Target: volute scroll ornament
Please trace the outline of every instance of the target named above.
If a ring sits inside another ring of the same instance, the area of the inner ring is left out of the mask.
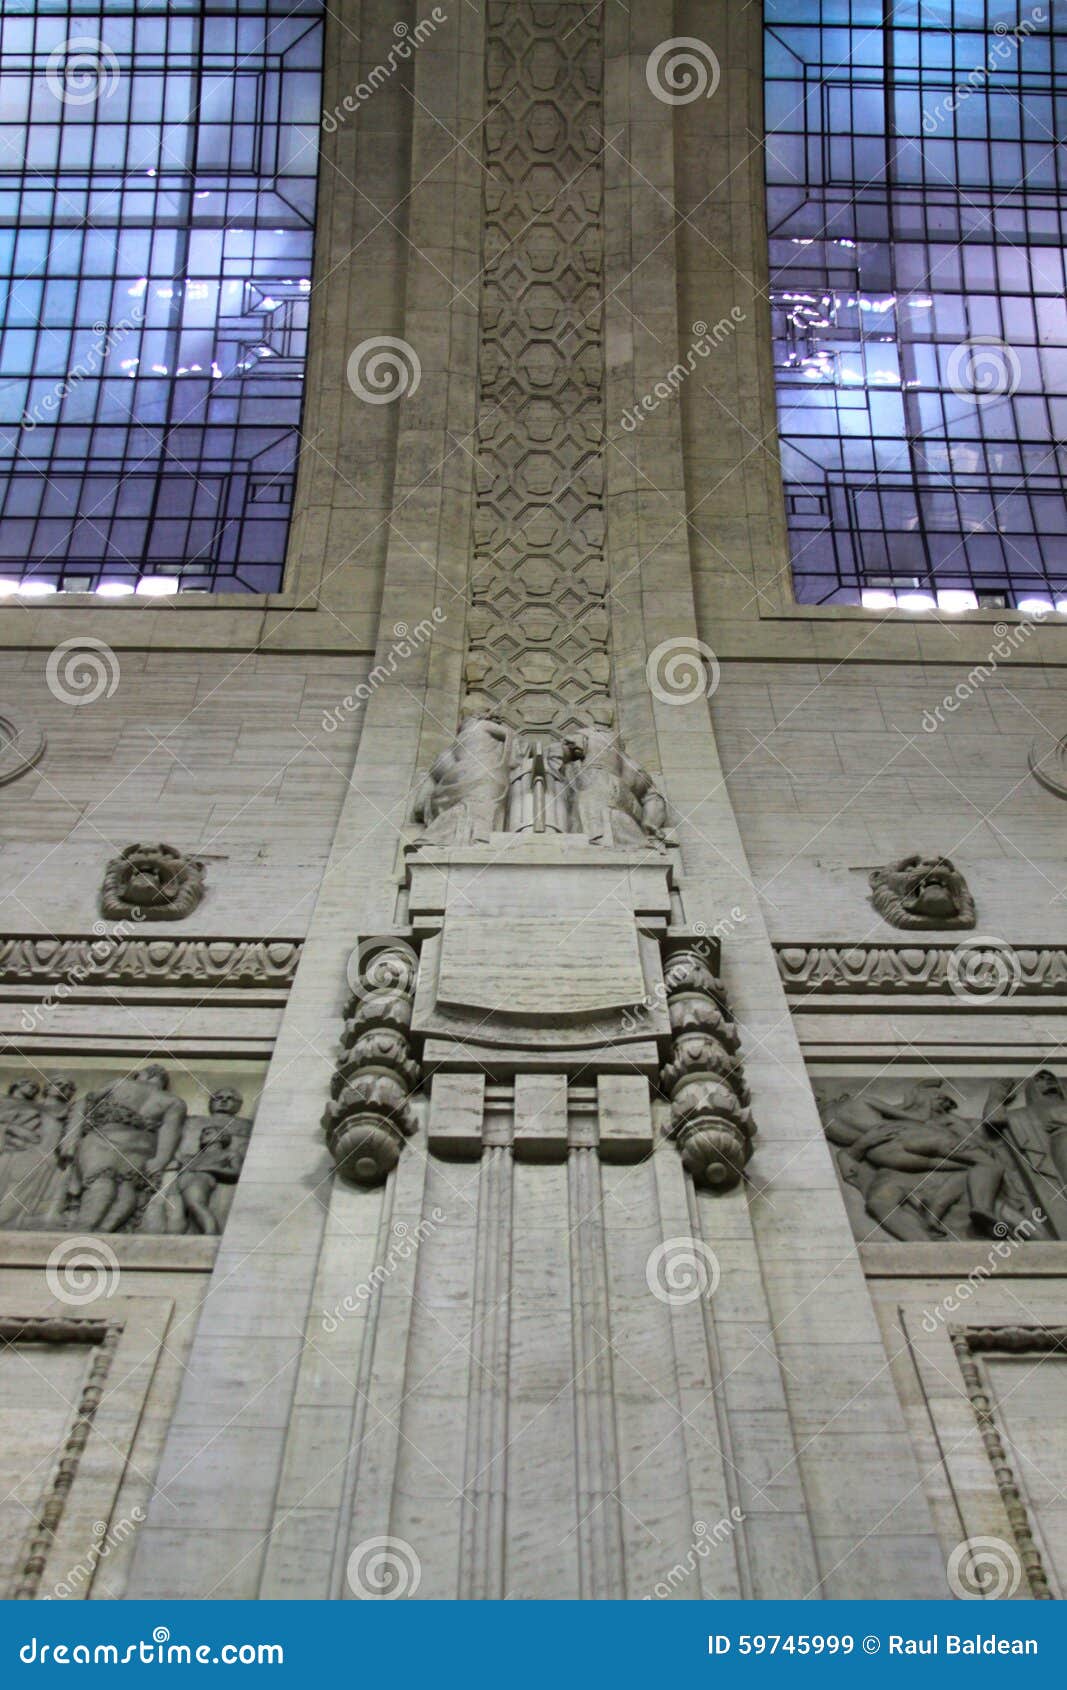
[[[136,843],[128,846],[107,864],[101,894],[101,912],[107,920],[179,921],[190,915],[201,902],[205,889],[204,864],[175,847],[162,843]]]

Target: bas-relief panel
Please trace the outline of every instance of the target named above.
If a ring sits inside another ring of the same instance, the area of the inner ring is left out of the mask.
[[[44,1069],[12,1062],[0,1070],[0,1230],[123,1234],[216,1235],[223,1231],[248,1144],[263,1070],[205,1064],[195,1074],[179,1064],[147,1063],[133,1067],[84,1062]]]
[[[814,1086],[858,1239],[865,1240],[930,1241],[1009,1237],[1019,1242],[1067,1240],[1067,1085],[1054,1071],[1042,1069],[1023,1079],[981,1075],[898,1079],[881,1071],[867,1078],[815,1079]]]

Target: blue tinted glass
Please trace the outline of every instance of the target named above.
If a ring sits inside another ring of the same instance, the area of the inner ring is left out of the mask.
[[[296,466],[305,362],[321,99],[323,0],[0,0],[0,577],[32,577],[77,590],[148,575],[176,575],[183,588],[263,592],[280,586]]]
[[[767,180],[774,348],[782,461],[796,594],[800,602],[859,602],[862,592],[966,592],[989,604],[1067,595],[1067,332],[1063,264],[1067,222],[1067,2],[1031,8],[989,0],[923,0],[887,7],[860,0],[765,0]]]

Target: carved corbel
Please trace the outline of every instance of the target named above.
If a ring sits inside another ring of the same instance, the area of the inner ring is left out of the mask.
[[[676,936],[665,941],[664,976],[672,1034],[671,1053],[660,1074],[660,1092],[671,1102],[671,1119],[665,1133],[677,1143],[684,1166],[696,1183],[723,1190],[736,1185],[751,1154],[754,1128],[749,1107],[750,1098],[738,1052],[739,1040],[722,982],[708,964],[718,958],[709,941]]]
[[[417,1129],[409,1099],[421,1080],[421,1066],[413,1054],[410,1035],[417,956],[405,940],[360,946],[355,955],[354,991],[346,1007],[341,1043],[344,1053],[335,1074],[323,1122],[329,1151],[341,1175],[359,1185],[379,1184],[397,1164],[403,1144]]]

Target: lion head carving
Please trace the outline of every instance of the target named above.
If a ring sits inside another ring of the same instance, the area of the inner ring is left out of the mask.
[[[111,921],[126,918],[154,921],[180,920],[189,915],[200,902],[204,891],[204,865],[174,847],[164,844],[137,843],[126,847],[119,856],[110,861],[105,872],[101,896],[102,914]]]
[[[964,879],[949,858],[915,854],[890,865],[875,869],[868,875],[874,907],[888,923],[900,929],[949,929],[974,928],[976,918],[974,900]]]

